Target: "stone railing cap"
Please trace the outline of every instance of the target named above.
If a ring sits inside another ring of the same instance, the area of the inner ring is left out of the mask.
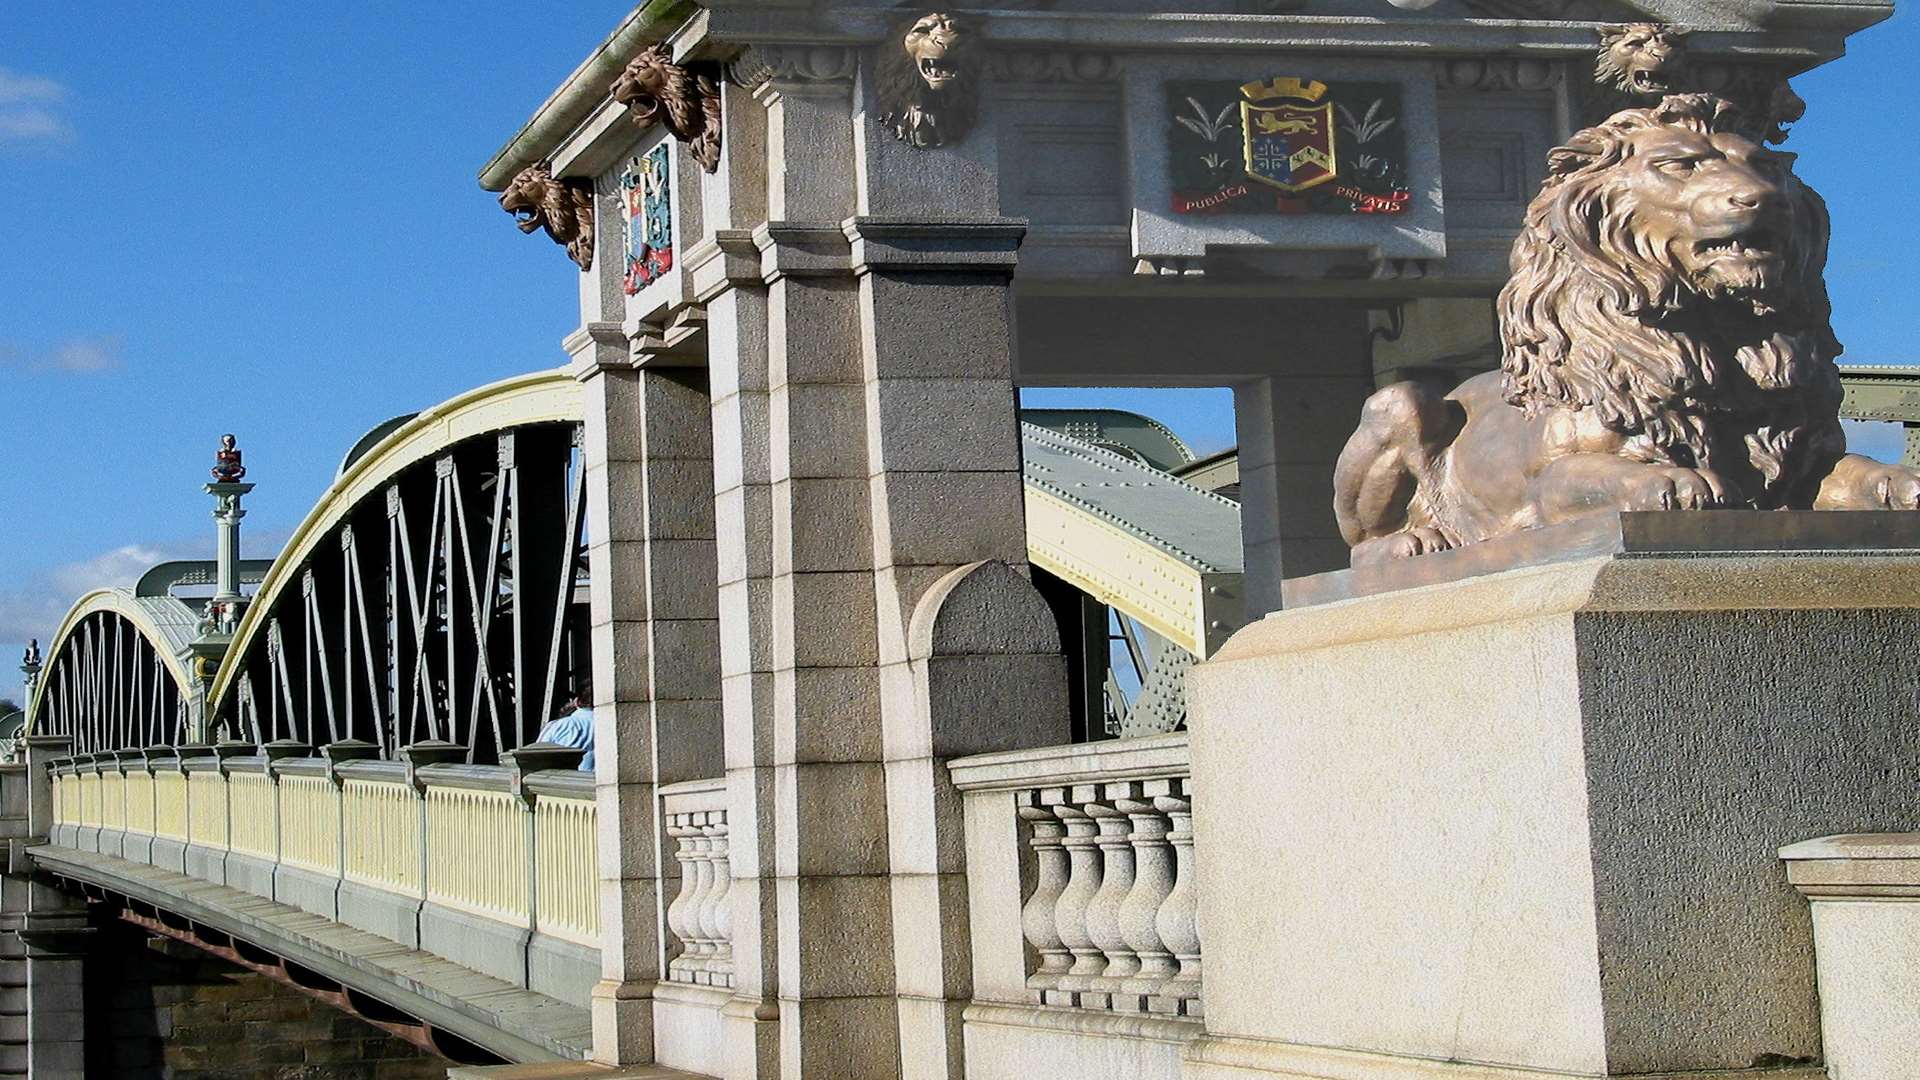
[[[260,745],[260,755],[270,761],[275,761],[286,758],[312,756],[313,749],[310,744],[291,739],[276,739]]]
[[[1834,835],[1802,841],[1779,848],[1779,857],[1788,861],[1854,859],[1920,859],[1920,833],[1859,833]]]
[[[594,774],[576,769],[555,769],[525,775],[524,787],[536,795],[560,798],[585,799],[594,797]]]
[[[954,782],[961,790],[1012,790],[1125,780],[1186,777],[1191,771],[1187,732],[989,753],[954,759],[946,763]]]
[[[400,748],[398,755],[401,760],[417,766],[462,763],[467,754],[465,746],[442,740],[422,740]]]
[[[404,762],[372,759],[356,759],[336,764],[336,770],[340,776],[351,779],[399,783],[405,783],[409,767]]]
[[[512,791],[516,775],[510,770],[501,766],[454,764],[435,764],[415,768],[416,781],[426,787],[453,787],[497,791]]]
[[[549,743],[536,742],[502,754],[502,764],[522,774],[552,770],[577,769],[585,753],[584,749]]]
[[[327,743],[320,747],[320,754],[328,760],[336,763],[378,757],[380,753],[380,747],[372,742],[356,739],[345,739]]]

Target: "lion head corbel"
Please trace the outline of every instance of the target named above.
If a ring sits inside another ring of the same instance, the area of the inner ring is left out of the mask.
[[[1619,96],[1623,103],[1653,104],[1666,95],[1690,89],[1688,75],[1687,29],[1654,23],[1626,23],[1602,29],[1600,48],[1595,61],[1595,83]]]
[[[634,121],[642,129],[661,122],[677,140],[686,144],[692,157],[709,173],[715,172],[719,164],[722,134],[722,105],[718,82],[712,75],[673,62],[671,49],[662,42],[642,50],[610,86],[611,98],[627,106]]]
[[[927,13],[902,26],[897,34],[883,42],[876,70],[877,119],[901,140],[919,149],[955,144],[965,138],[978,113],[979,72],[973,35],[964,21],[943,13]]]
[[[595,208],[591,182],[574,178],[555,178],[545,164],[535,164],[522,169],[510,182],[499,198],[501,208],[515,216],[518,227],[525,234],[542,228],[555,242],[565,246],[570,257],[584,271],[593,268]]]

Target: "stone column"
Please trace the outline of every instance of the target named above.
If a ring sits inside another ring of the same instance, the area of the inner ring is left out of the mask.
[[[1280,580],[1348,566],[1347,548],[1334,521],[1332,481],[1334,464],[1358,420],[1362,404],[1373,389],[1365,310],[1328,305],[1329,310],[1303,330],[1304,337],[1289,345],[1282,372],[1234,385],[1241,491],[1245,616],[1250,621],[1281,607]]]
[[[1684,531],[1740,511],[1630,514],[1671,533],[1671,545],[1570,561],[1280,612],[1244,629],[1189,676],[1194,824],[1207,1034],[1186,1048],[1188,1080],[1245,1080],[1248,1076],[1400,1076],[1483,1080],[1644,1075],[1814,1080],[1822,1045],[1808,914],[1775,859],[1780,845],[1835,832],[1911,829],[1920,824],[1920,706],[1912,689],[1911,641],[1920,628],[1920,558],[1888,552],[1832,553],[1872,527],[1866,514],[1748,513],[1738,527],[1745,552],[1711,556],[1712,537]]]
[[[594,1057],[610,1064],[644,1063],[653,1059],[652,992],[664,962],[659,923],[666,838],[658,822],[656,791],[658,784],[719,773],[720,745],[710,455],[704,378],[695,373],[652,370],[633,362],[619,328],[596,322],[572,339],[576,373],[586,387],[585,481],[588,518],[602,939],[602,979],[593,990]]]
[[[53,821],[53,789],[47,764],[54,759],[67,756],[72,753],[73,739],[65,735],[28,735],[21,738],[27,769],[27,837],[36,841],[45,841],[49,836]]]
[[[715,465],[715,503],[725,755],[729,791],[730,867],[735,1001],[728,1007],[728,1080],[753,1080],[776,1075],[779,1068],[775,878],[775,829],[773,653],[771,610],[773,565],[767,349],[767,292],[759,277],[759,253],[750,235],[730,230],[719,237],[706,261],[690,273],[720,277],[719,290],[707,302]]]
[[[18,936],[26,944],[28,1074],[38,1080],[81,1080],[85,1075],[86,1016],[84,1005],[84,972],[86,951],[95,932],[89,924],[85,901],[35,881],[27,886],[27,911],[21,918]]]
[[[775,817],[771,613],[772,558],[766,289],[751,228],[766,219],[766,109],[745,89],[723,83],[727,130],[719,169],[700,183],[710,234],[687,252],[683,266],[706,313],[714,467],[714,505],[725,770],[728,780],[730,890],[734,998],[725,1008],[726,1080],[768,1080],[779,1073],[777,907],[774,893]]]
[[[903,1077],[958,1080],[965,1075],[960,1013],[972,995],[961,804],[943,763],[952,756],[1069,741],[1063,658],[1050,610],[1025,575],[1024,497],[1015,393],[1012,384],[1008,285],[1024,225],[1016,221],[937,222],[856,218],[846,225],[859,282],[867,451],[867,491],[871,504],[897,1009],[903,1045],[915,1048],[902,1062]],[[958,570],[982,562],[993,570]]]
[[[778,923],[780,1067],[782,1077],[890,1078],[899,1075],[887,870],[887,823],[880,726],[858,291],[848,267],[848,239],[840,225],[856,206],[854,55],[845,49],[796,49],[753,53],[771,74],[755,95],[767,111],[767,222],[754,232],[768,294],[768,386],[770,564],[769,627],[773,721],[768,756],[774,780],[774,892]]]

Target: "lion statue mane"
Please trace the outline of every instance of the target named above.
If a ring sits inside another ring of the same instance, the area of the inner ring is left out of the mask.
[[[1596,512],[1686,508],[1920,508],[1920,472],[1847,454],[1838,415],[1841,394],[1824,279],[1829,217],[1820,198],[1791,173],[1791,157],[1752,141],[1735,105],[1707,94],[1671,95],[1654,107],[1621,111],[1550,153],[1548,177],[1528,208],[1499,301],[1503,367],[1467,380],[1451,391],[1419,381],[1393,384],[1371,397],[1335,471],[1335,510],[1356,563],[1451,548]]]
[[[545,164],[534,164],[523,169],[512,179],[498,199],[502,208],[515,216],[518,227],[525,234],[541,228],[557,243],[564,245],[570,257],[583,271],[593,268],[595,208],[591,183],[583,180],[555,178]]]
[[[875,72],[877,119],[899,139],[921,149],[953,144],[963,140],[977,119],[979,71],[972,34],[964,22],[943,13],[928,13],[900,26],[898,33],[882,45]]]
[[[674,137],[687,145],[691,156],[710,174],[718,170],[722,132],[722,103],[717,81],[712,75],[674,63],[671,49],[662,42],[641,50],[609,87],[611,98],[627,106],[636,125],[644,129],[662,122]]]

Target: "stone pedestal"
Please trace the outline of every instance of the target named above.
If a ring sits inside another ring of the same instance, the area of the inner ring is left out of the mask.
[[[1265,1076],[1537,1078],[1652,1074],[1824,1076],[1809,917],[1775,856],[1780,845],[1835,832],[1910,829],[1920,825],[1920,701],[1912,681],[1912,645],[1920,626],[1920,552],[1865,550],[1867,515],[1757,514],[1739,552],[1675,541],[1693,515],[1665,514],[1658,550],[1639,550],[1628,527],[1600,554],[1282,611],[1244,630],[1190,676],[1190,721],[1208,1034],[1187,1048],[1188,1080]],[[1806,550],[1752,551],[1794,537]]]

